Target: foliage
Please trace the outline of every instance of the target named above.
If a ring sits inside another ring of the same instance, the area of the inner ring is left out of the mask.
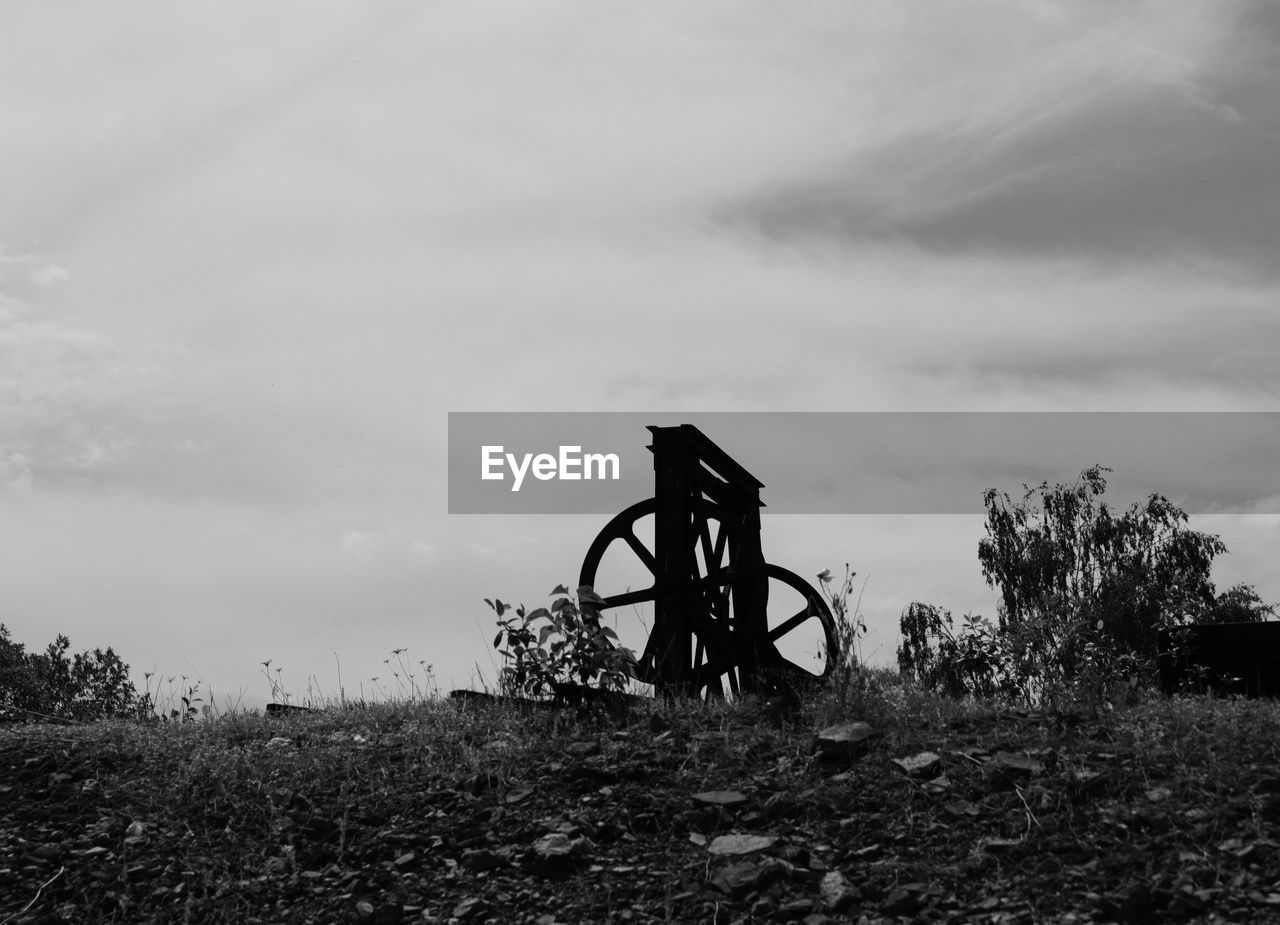
[[[595,686],[605,690],[622,691],[630,680],[635,664],[634,652],[618,644],[617,632],[600,622],[598,606],[605,603],[589,586],[580,586],[576,603],[562,584],[550,593],[556,598],[550,607],[526,611],[523,605],[514,608],[498,599],[484,601],[498,614],[499,632],[493,642],[506,662],[501,671],[500,689],[508,695],[525,694],[536,697],[556,690],[558,684],[572,683]],[[514,611],[514,617],[503,617],[508,610]]]
[[[982,616],[966,615],[958,631],[950,611],[934,605],[913,601],[899,619],[903,641],[898,650],[899,670],[912,675],[925,687],[951,697],[989,697],[1015,692],[1011,650],[1006,639]]]
[[[1218,537],[1188,529],[1186,514],[1158,493],[1118,514],[1099,498],[1106,489],[1105,466],[1085,469],[1073,485],[1025,487],[1022,499],[1015,503],[1008,494],[991,488],[983,495],[987,511],[986,534],[977,551],[984,579],[1001,593],[997,624],[969,615],[957,631],[948,610],[915,601],[902,614],[899,665],[927,686],[956,695],[1005,695],[1033,703],[1051,697],[1107,694],[1107,699],[1151,683],[1160,629],[1195,622],[1255,621],[1274,614],[1274,608],[1263,604],[1251,586],[1240,584],[1218,596],[1210,576],[1213,560],[1227,549]]]
[[[1105,492],[1107,467],[1095,466],[1083,471],[1073,486],[1041,484],[1033,489],[1025,486],[1022,501],[1014,504],[1008,494],[991,488],[983,495],[987,511],[986,537],[979,544],[979,559],[985,580],[1001,591],[1000,626],[1006,632],[1034,622],[1060,622],[1059,637],[1078,637],[1081,625],[1102,623],[1101,632],[1120,649],[1145,657],[1155,656],[1158,630],[1178,623],[1201,622],[1219,606],[1210,574],[1214,558],[1228,550],[1217,536],[1187,529],[1187,514],[1157,493],[1118,516],[1108,505],[1095,500]],[[1232,604],[1238,612],[1247,601],[1248,588],[1233,591]]]
[[[26,652],[23,644],[12,641],[8,629],[0,623],[0,718],[26,720],[55,719],[86,721],[129,715],[142,715],[150,711],[147,697],[139,698],[129,678],[129,668],[111,648],[76,653],[68,657],[70,641],[60,633],[43,653]]]
[[[1276,617],[1276,605],[1268,605],[1264,603],[1251,585],[1240,583],[1218,595],[1212,606],[1198,622],[1216,624],[1240,622],[1259,622]]]
[[[846,562],[845,573],[842,583],[833,589],[833,578],[830,570],[825,569],[817,575],[821,585],[821,590],[833,614],[835,626],[835,651],[825,653],[825,657],[832,663],[831,684],[841,708],[847,707],[859,691],[864,680],[860,647],[861,640],[868,630],[856,604],[850,613],[849,601],[852,591],[852,580],[856,575]]]

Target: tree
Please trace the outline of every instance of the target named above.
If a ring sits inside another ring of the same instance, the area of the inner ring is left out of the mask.
[[[1159,628],[1203,620],[1230,612],[1237,619],[1259,620],[1268,612],[1250,586],[1238,586],[1218,600],[1210,575],[1214,558],[1228,550],[1219,537],[1187,528],[1187,514],[1158,493],[1118,515],[1099,497],[1105,492],[1107,467],[1095,466],[1083,471],[1074,485],[1024,487],[1023,499],[1015,504],[1006,493],[991,489],[983,495],[987,511],[986,536],[979,544],[979,559],[985,580],[1002,593],[998,619],[1002,632],[1016,633],[1031,624],[1048,624],[1066,632],[1078,626],[1092,627],[1118,649],[1147,659],[1155,656]]]
[[[1026,487],[1020,502],[993,488],[983,494],[987,511],[986,532],[977,552],[985,580],[1002,595],[995,628],[980,617],[967,617],[963,631],[954,632],[949,611],[916,601],[903,612],[899,664],[929,687],[951,693],[1018,693],[1027,701],[1039,700],[1046,690],[1073,685],[1086,677],[1107,686],[1121,679],[1134,686],[1142,673],[1152,673],[1161,628],[1192,623],[1255,621],[1274,615],[1275,607],[1263,604],[1251,585],[1240,584],[1218,595],[1210,576],[1214,558],[1228,550],[1219,537],[1189,529],[1187,515],[1159,493],[1117,515],[1101,498],[1106,489],[1105,467],[1095,466],[1081,472],[1074,485]]]
[[[39,701],[39,679],[22,644],[13,641],[6,626],[0,623],[0,718],[21,718],[14,715],[31,708]]]
[[[0,717],[22,720],[45,717],[85,721],[134,714],[142,708],[142,703],[129,679],[129,668],[111,648],[82,652],[68,657],[70,642],[65,635],[59,634],[43,653],[28,653],[22,644],[13,642],[6,627],[0,623]]]

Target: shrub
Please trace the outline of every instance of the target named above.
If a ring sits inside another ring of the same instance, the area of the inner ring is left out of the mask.
[[[1181,622],[1198,622],[1212,612],[1218,604],[1210,576],[1214,557],[1227,551],[1219,537],[1187,529],[1187,515],[1158,493],[1117,516],[1106,503],[1095,501],[1105,492],[1107,467],[1095,466],[1083,471],[1074,485],[1024,487],[1023,499],[1015,504],[1006,493],[991,489],[983,495],[987,512],[986,537],[979,544],[979,559],[987,584],[1000,590],[999,624],[1003,632],[1013,632],[1028,624],[1038,624],[1064,644],[1063,658],[1076,658],[1087,627],[1094,626],[1118,648],[1148,659],[1155,656],[1159,628]],[[1240,592],[1234,592],[1232,602],[1241,604]]]
[[[1011,643],[981,616],[966,615],[958,632],[950,611],[932,604],[912,602],[899,619],[903,640],[897,653],[900,672],[913,675],[922,686],[953,697],[975,696],[988,697],[1017,691]]]
[[[514,608],[498,599],[484,601],[498,614],[499,632],[493,642],[505,660],[498,687],[507,695],[525,694],[536,697],[555,691],[558,686],[568,684],[593,685],[603,690],[622,691],[630,681],[635,665],[634,652],[619,645],[614,629],[600,623],[598,606],[605,602],[588,586],[579,587],[576,603],[561,584],[550,593],[556,599],[549,608],[541,608],[528,612],[523,605]],[[514,617],[503,617],[509,609],[514,612]]]
[[[68,657],[70,641],[60,633],[43,653],[28,653],[22,644],[13,642],[6,627],[0,623],[0,718],[22,721],[49,719],[91,721],[115,716],[138,715],[148,712],[147,698],[139,698],[129,678],[129,668],[111,648],[82,652]]]
[[[1085,469],[1073,485],[1025,487],[1022,499],[1015,503],[1008,494],[991,488],[983,495],[987,510],[986,537],[980,541],[978,555],[984,579],[1001,594],[996,627],[979,617],[965,617],[966,625],[957,633],[947,610],[916,601],[903,612],[899,665],[927,686],[954,694],[1006,694],[1031,703],[1065,694],[1093,696],[1103,689],[1133,691],[1152,682],[1160,628],[1188,623],[1259,620],[1274,613],[1274,607],[1263,604],[1251,586],[1242,584],[1218,595],[1210,578],[1213,559],[1227,550],[1219,537],[1188,529],[1186,514],[1158,493],[1118,515],[1099,499],[1106,489],[1105,466]]]

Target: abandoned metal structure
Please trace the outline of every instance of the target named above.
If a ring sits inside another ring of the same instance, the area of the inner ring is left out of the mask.
[[[1213,692],[1220,695],[1240,694],[1249,697],[1280,697],[1280,622],[1268,621],[1179,626],[1161,630],[1159,636],[1158,668],[1161,689],[1166,695],[1184,690],[1197,693]]]
[[[761,483],[692,424],[669,427],[650,426],[655,474],[655,496],[624,509],[606,525],[588,549],[580,574],[580,584],[590,586],[605,602],[595,606],[600,611],[651,601],[654,611],[651,632],[635,669],[636,679],[664,692],[710,697],[747,692],[770,692],[827,676],[835,665],[830,654],[836,650],[835,625],[829,607],[815,588],[795,573],[764,560],[760,536]],[[644,565],[654,582],[646,588],[615,593],[596,585],[602,558],[615,541],[620,543]],[[782,656],[777,642],[813,619],[820,625],[825,666],[819,673],[808,670]],[[806,604],[796,611],[769,616],[770,582],[777,582],[798,592]],[[648,544],[635,533],[638,521],[653,514],[653,544]]]

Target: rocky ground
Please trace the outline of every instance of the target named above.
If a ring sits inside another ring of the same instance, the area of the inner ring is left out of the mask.
[[[654,707],[618,721],[446,701],[412,707],[162,725],[16,726],[0,729],[0,924],[100,922],[379,923],[916,922],[1280,922],[1280,710],[1270,704],[1164,700],[1120,713],[1045,715],[985,708],[784,716],[750,703],[720,708]]]

